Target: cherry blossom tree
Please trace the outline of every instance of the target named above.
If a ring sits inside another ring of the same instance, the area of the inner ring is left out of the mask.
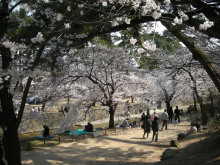
[[[204,0],[195,1],[160,0],[156,1],[152,0],[119,0],[96,0],[92,1],[88,0],[64,0],[60,0],[56,1],[52,0],[1,0],[0,5],[0,39],[1,45],[0,49],[1,59],[1,68],[0,72],[1,78],[0,82],[1,111],[0,115],[3,120],[2,125],[4,150],[8,164],[20,164],[20,148],[17,130],[21,121],[25,105],[26,100],[33,78],[37,77],[45,68],[52,72],[56,72],[57,61],[60,57],[60,53],[66,53],[76,48],[81,48],[86,46],[90,40],[97,36],[101,36],[107,33],[116,32],[132,27],[136,30],[135,36],[130,39],[131,44],[135,44],[137,52],[142,53],[146,50],[155,51],[156,47],[154,40],[150,41],[142,41],[138,34],[139,24],[154,21],[159,21],[191,51],[195,60],[198,60],[211,78],[217,88],[220,92],[220,85],[219,70],[211,58],[199,47],[191,36],[188,28],[197,30],[203,35],[219,39],[219,2],[215,0],[208,1]],[[13,99],[17,95],[20,99],[20,106],[18,115],[16,118],[14,108]],[[27,82],[22,90],[20,85],[24,78]]]
[[[206,92],[209,88],[213,88],[214,84],[210,81],[210,79],[207,74],[199,63],[192,59],[192,57],[190,53],[185,48],[181,48],[183,49],[178,50],[175,55],[166,55],[166,58],[161,59],[160,55],[165,55],[163,54],[157,54],[158,62],[160,63],[158,68],[162,70],[166,70],[168,71],[168,75],[172,76],[173,75],[178,82],[178,88],[176,88],[179,92],[175,94],[175,99],[185,99],[190,96],[189,94],[193,95],[194,93],[196,97],[200,106],[202,118],[202,122],[204,125],[207,124],[208,120],[207,111],[204,105],[204,103],[203,99],[201,95],[203,93],[208,93]],[[175,59],[172,58],[175,56]]]
[[[118,98],[122,98],[122,94],[120,89],[132,82],[133,77],[129,73],[135,70],[135,64],[130,55],[125,51],[121,48],[114,47],[110,48],[103,46],[98,46],[94,47],[89,47],[85,49],[75,53],[73,62],[70,66],[70,71],[68,75],[70,80],[72,80],[72,75],[76,73],[74,69],[72,71],[72,67],[78,68],[78,74],[81,74],[81,79],[88,84],[88,85],[92,83],[98,93],[100,93],[98,97],[102,104],[109,107],[109,113],[110,117],[109,122],[109,128],[114,128],[114,114],[118,103],[117,102]],[[94,92],[91,97],[95,94]]]

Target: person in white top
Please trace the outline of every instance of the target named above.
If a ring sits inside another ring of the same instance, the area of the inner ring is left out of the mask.
[[[166,108],[162,114],[162,122],[163,122],[161,130],[163,130],[163,129],[165,125],[165,130],[167,130],[167,126],[168,116],[169,118]]]
[[[191,127],[190,130],[187,131],[187,135],[189,135],[194,134],[198,131],[196,126],[193,125],[193,123],[191,123]]]
[[[31,111],[34,113],[36,112],[36,110],[34,106]]]
[[[121,125],[121,127],[127,128],[125,127],[130,127],[129,123],[128,122],[129,119],[127,118]]]

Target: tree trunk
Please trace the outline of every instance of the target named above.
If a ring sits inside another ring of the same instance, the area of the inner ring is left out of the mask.
[[[7,161],[8,165],[21,165],[21,157],[20,155],[21,151],[20,144],[17,132],[17,129],[14,127],[8,127],[7,130],[4,130],[3,135],[3,147],[5,155],[5,157]]]
[[[196,111],[197,111],[197,105],[195,93],[193,91],[193,105],[194,103],[193,110]]]
[[[19,165],[21,164],[20,151],[20,145],[17,133],[16,120],[12,99],[12,97],[10,93],[8,93],[8,89],[9,88],[5,87],[1,90],[1,95],[0,93],[1,98],[1,102],[3,119],[3,147],[5,155],[5,157],[8,163],[8,165]]]
[[[196,86],[192,87],[194,88],[195,94],[197,98],[198,102],[200,106],[202,118],[202,125],[206,125],[208,122],[208,117],[206,109],[203,103],[203,101],[202,97],[200,97],[198,93],[197,88]]]
[[[168,112],[171,107],[170,104],[170,101],[168,100],[166,100],[166,108]]]
[[[109,128],[114,128],[114,112],[115,114],[114,106],[109,106],[109,112],[110,116],[109,123]]]

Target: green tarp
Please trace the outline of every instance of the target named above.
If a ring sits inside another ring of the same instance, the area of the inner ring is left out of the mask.
[[[66,130],[65,133],[71,135],[75,135],[88,134],[93,133],[91,132],[87,132],[83,129],[76,129],[75,132],[76,130],[75,134],[74,132],[71,131],[73,130]],[[98,132],[98,131],[94,129],[94,132]]]

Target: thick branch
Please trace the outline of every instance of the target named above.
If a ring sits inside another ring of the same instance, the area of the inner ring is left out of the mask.
[[[215,66],[211,60],[190,38],[180,31],[177,27],[173,26],[170,22],[166,21],[161,21],[162,24],[175,36],[182,42],[183,42],[186,47],[190,50],[193,55],[193,58],[198,61],[200,62],[200,63],[206,71],[216,86],[219,92],[220,92],[220,78],[219,71],[216,66]]]

